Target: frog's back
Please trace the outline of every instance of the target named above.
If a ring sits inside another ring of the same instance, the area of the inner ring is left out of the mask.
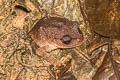
[[[57,28],[55,27],[59,28],[66,27],[62,25],[68,25],[68,26],[72,24],[72,22],[67,19],[63,18],[55,17],[51,17],[49,18],[44,18],[39,20],[34,26],[29,33],[30,36],[32,36],[32,38],[37,39],[39,38],[39,40],[42,36],[42,38],[46,36],[47,33],[46,32],[47,29],[50,28],[48,29],[53,28]],[[48,30],[47,32],[49,32]]]

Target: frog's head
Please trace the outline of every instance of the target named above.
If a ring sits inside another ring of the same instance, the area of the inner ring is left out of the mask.
[[[52,41],[51,42],[52,44],[59,48],[70,48],[78,46],[80,46],[83,41],[84,37],[83,39],[83,35],[80,29],[79,30],[79,26],[78,22],[74,21],[69,21],[68,19],[62,18],[53,18],[56,19],[52,22],[50,23],[53,25],[49,25],[53,27],[47,27],[50,28],[48,32],[50,37]]]
[[[83,41],[83,35],[79,28],[78,23],[77,22],[73,22],[73,24],[72,25],[68,25],[70,26],[66,28],[69,28],[64,31],[66,32],[61,32],[65,34],[61,34],[61,37],[58,41],[58,45],[62,45],[59,47],[63,48],[62,47],[66,48],[70,48],[78,46],[80,46]]]

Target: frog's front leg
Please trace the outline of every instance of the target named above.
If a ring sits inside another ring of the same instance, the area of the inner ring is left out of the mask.
[[[41,47],[40,48],[40,44],[39,46],[36,42],[32,41],[31,45],[32,49],[32,52],[40,56],[44,59],[49,62],[55,66],[61,66],[62,64],[62,62],[58,60],[53,56],[46,52],[47,50],[51,50],[51,49],[49,45],[45,45]]]
[[[61,66],[62,64],[62,62],[61,61],[56,59],[55,57],[44,51],[44,48],[46,47],[41,47],[43,48],[39,48],[36,50],[36,54],[40,56],[46,60],[47,61],[56,66]]]
[[[56,71],[52,71],[51,68],[49,70],[49,72],[53,75],[57,77],[55,78],[60,78],[71,66],[71,58],[73,58],[69,55],[65,57],[63,57],[59,60],[57,59],[53,56],[46,52],[47,51],[51,50],[53,48],[49,46],[51,45],[45,45],[47,46],[40,47],[34,42],[32,42],[32,46],[31,44],[34,53],[35,53],[43,58],[47,61],[51,63],[51,65],[49,66],[53,65],[53,68],[55,66],[59,69]],[[53,73],[55,72],[55,74]]]
[[[55,57],[44,51],[44,48],[46,47],[41,47],[43,48],[39,48],[36,50],[36,54],[40,56],[45,59],[45,60],[49,62],[55,66],[63,66],[61,65],[65,66],[66,65],[66,61],[67,63],[71,58],[71,56],[69,54],[67,57],[63,57],[59,60],[55,58]]]

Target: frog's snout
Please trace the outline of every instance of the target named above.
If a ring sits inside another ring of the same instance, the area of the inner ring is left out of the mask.
[[[60,40],[65,44],[67,44],[67,45],[71,43],[72,38],[68,35],[64,35]]]

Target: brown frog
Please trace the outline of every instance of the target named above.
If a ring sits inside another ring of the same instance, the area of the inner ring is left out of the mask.
[[[71,21],[65,18],[55,17],[48,17],[50,18],[45,18],[41,19],[37,22],[29,33],[30,37],[31,35],[32,40],[33,40],[31,45],[32,45],[33,49],[34,48],[36,44],[38,46],[36,50],[35,50],[37,54],[46,60],[54,65],[58,66],[62,64],[62,62],[58,60],[46,52],[49,51],[59,48],[72,48],[78,46],[80,46],[83,41],[83,35],[79,28],[79,26],[78,22],[74,21]]]

